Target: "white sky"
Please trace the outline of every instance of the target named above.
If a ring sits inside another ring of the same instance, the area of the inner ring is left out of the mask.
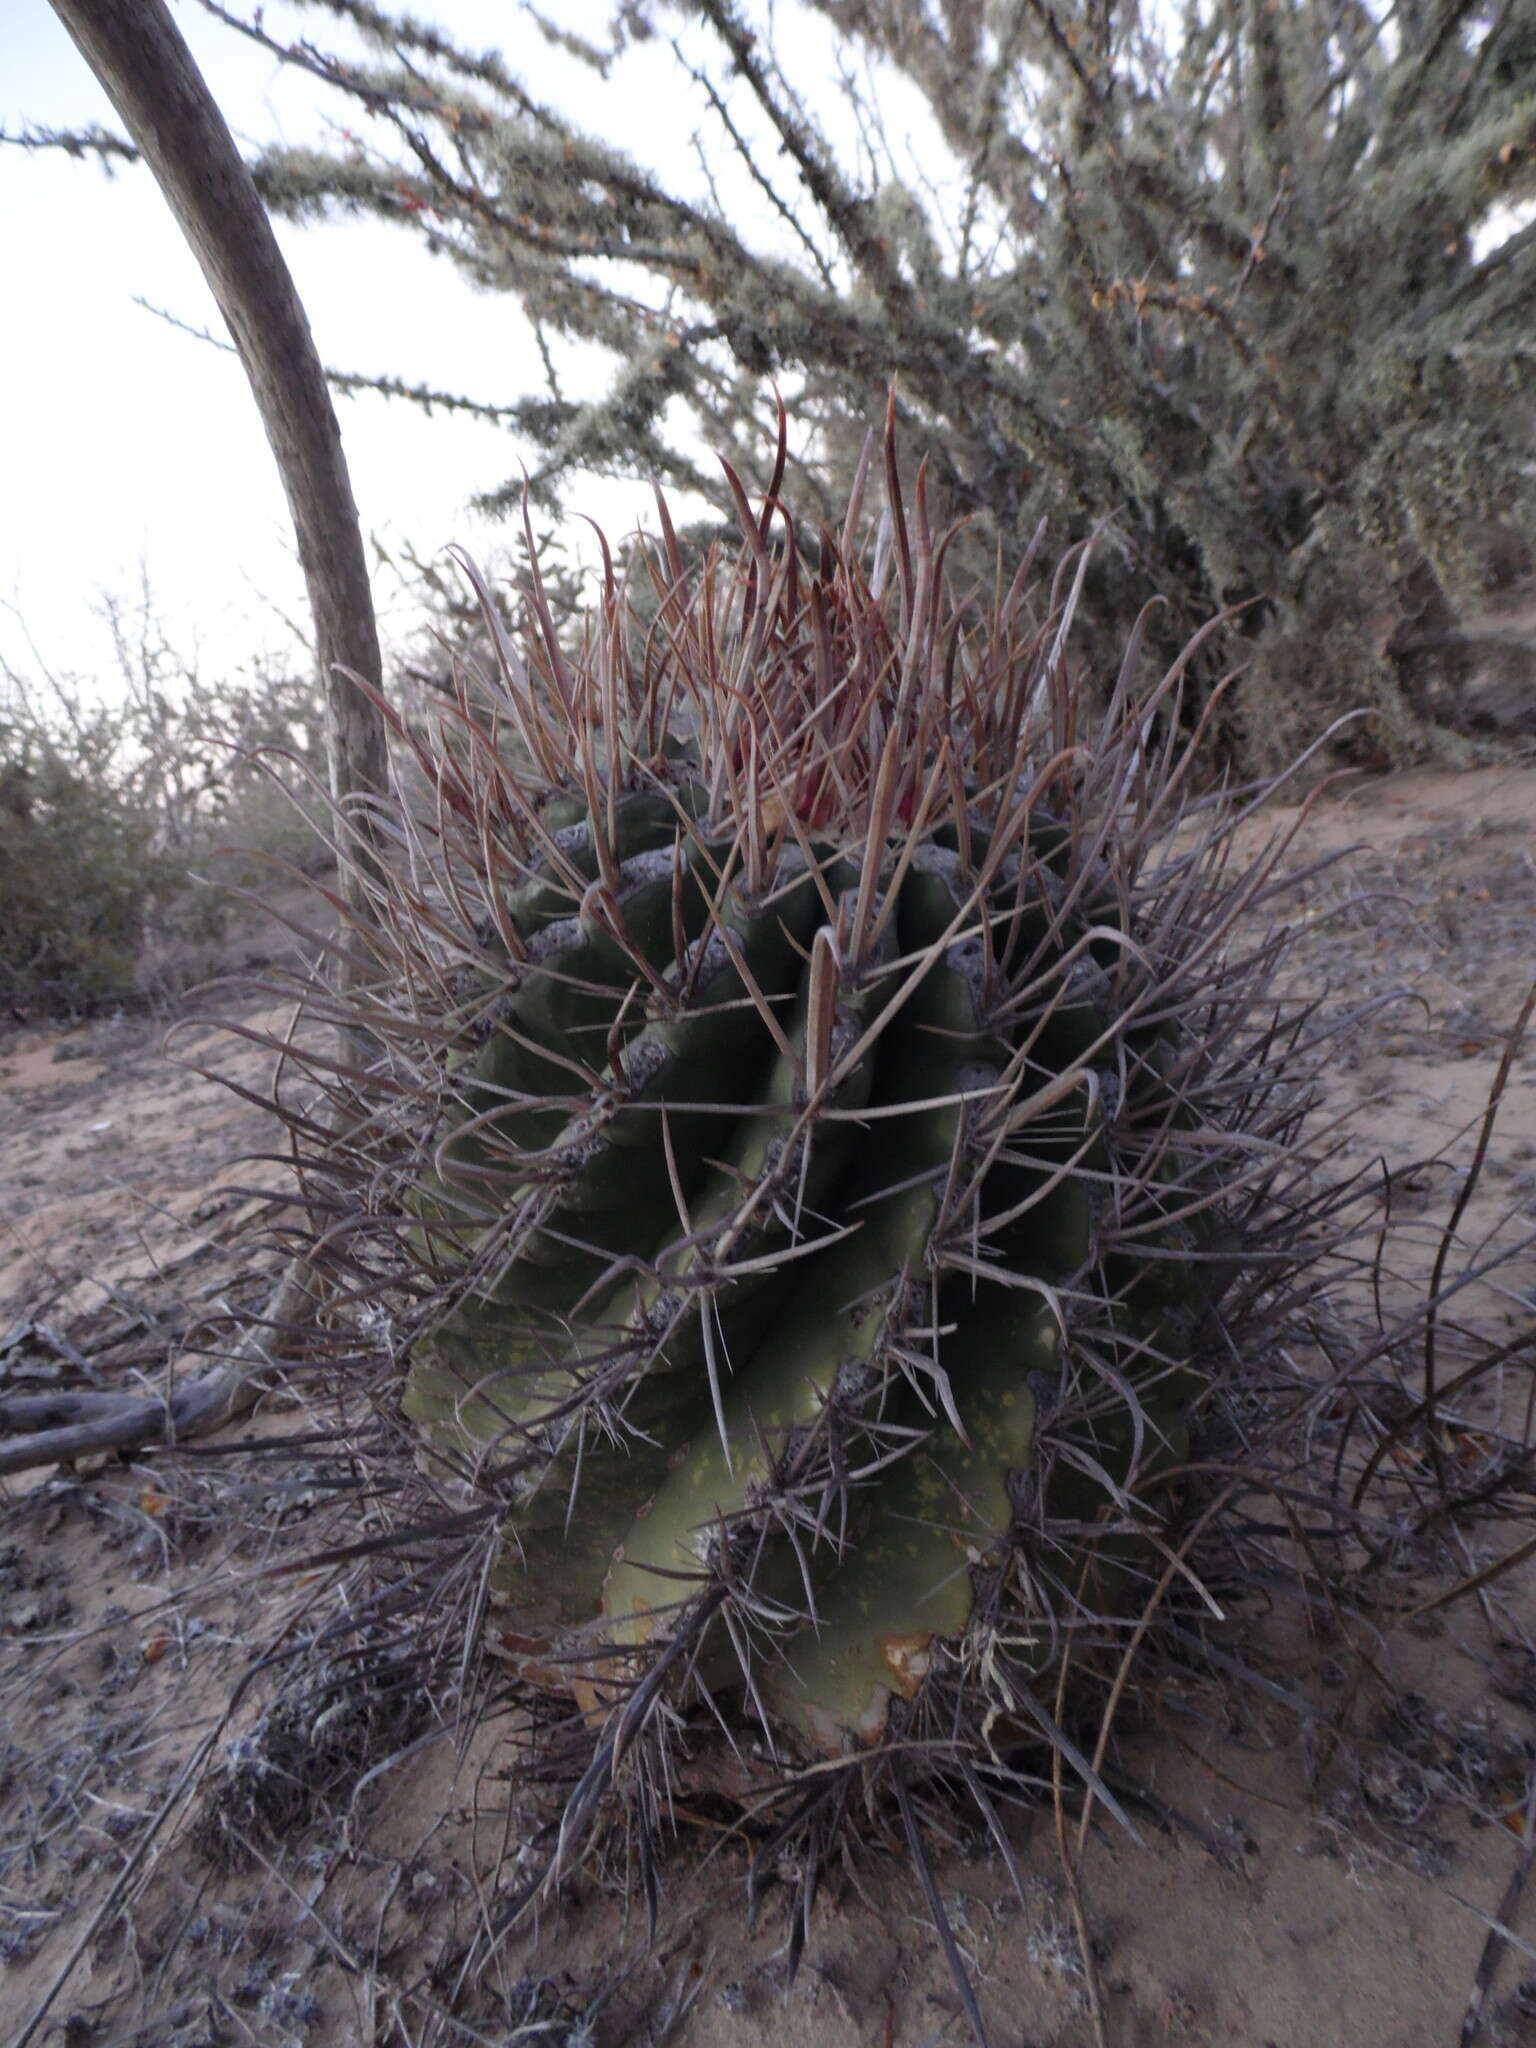
[[[199,272],[145,169],[126,165],[109,178],[90,160],[0,147],[0,246],[5,247],[9,308],[0,326],[6,401],[0,440],[0,654],[28,669],[27,633],[50,665],[89,677],[102,667],[106,640],[91,611],[101,590],[133,591],[143,564],[166,621],[218,659],[287,640],[273,610],[307,618],[282,492],[239,361],[171,328],[133,302],[138,295],[198,327],[225,332]],[[351,371],[389,373],[500,402],[539,384],[538,358],[513,299],[478,292],[405,232],[355,220],[328,227],[277,228],[325,362]],[[456,540],[483,550],[488,530],[466,510],[468,496],[516,474],[522,452],[513,436],[493,426],[366,395],[336,400],[364,530],[430,550]],[[687,93],[664,39],[626,58],[618,96],[520,22],[509,0],[442,0],[425,11],[472,47],[518,45],[511,61],[540,95],[578,110],[583,123],[691,185],[690,106],[665,155],[658,148],[658,109],[683,109]],[[341,102],[183,0],[173,0],[175,14],[239,142],[304,141],[347,113]],[[0,120],[7,126],[122,126],[45,0],[4,0],[0,50]],[[581,506],[617,528],[641,516],[645,493],[601,484],[581,493]],[[554,0],[550,12],[601,40],[609,0]],[[323,16],[268,6],[268,27],[328,39],[332,25]]]

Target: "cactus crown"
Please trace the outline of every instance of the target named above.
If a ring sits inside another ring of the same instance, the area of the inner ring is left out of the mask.
[[[1277,848],[1244,867],[1231,857],[1236,816],[1192,790],[1202,720],[1184,700],[1184,665],[1145,681],[1134,642],[1097,704],[1069,668],[1068,633],[1087,553],[1069,555],[1038,604],[1029,561],[990,590],[952,589],[921,472],[906,504],[887,431],[885,511],[864,565],[868,447],[841,535],[799,533],[778,496],[786,451],[758,511],[729,471],[743,538],[739,560],[686,563],[663,503],[644,619],[605,553],[604,593],[574,650],[557,633],[535,564],[515,639],[480,584],[497,670],[459,683],[437,732],[396,723],[405,780],[373,926],[353,933],[375,1061],[352,1076],[348,1153],[369,1194],[344,1256],[398,1306],[407,1360],[403,1413],[424,1479],[488,1545],[486,1635],[528,1693],[558,1702],[587,1764],[562,1842],[618,1776],[655,1801],[654,1745],[715,1742],[735,1783],[794,1788],[808,1761],[905,1775],[922,1755],[969,1783],[1018,1781],[1009,1757],[1044,1733],[1106,1800],[1110,1794],[1058,1721],[1062,1660],[1113,1661],[1182,1569],[1167,1531],[1184,1498],[1190,1426],[1316,1238],[1323,1209],[1293,1151],[1305,1096],[1268,991],[1279,940],[1239,952],[1233,924],[1271,888]]]

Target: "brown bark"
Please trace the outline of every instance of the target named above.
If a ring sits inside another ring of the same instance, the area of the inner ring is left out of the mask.
[[[253,180],[163,0],[53,0],[55,11],[106,90],[198,259],[246,370],[287,497],[309,595],[325,698],[332,790],[351,827],[342,862],[342,891],[355,914],[367,917],[366,877],[375,844],[368,802],[386,787],[386,733],[379,707],[351,677],[379,689],[383,673],[362,535],[329,389],[301,302]],[[181,1383],[167,1399],[86,1393],[0,1402],[1,1474],[152,1442],[202,1435],[248,1410],[273,1381],[275,1355],[292,1344],[313,1312],[313,1276],[307,1258],[292,1260],[266,1313],[267,1337],[254,1330],[232,1357]]]
[[[379,794],[385,786],[385,730],[378,708],[341,670],[350,670],[377,689],[381,680],[381,661],[362,535],[330,394],[302,305],[256,186],[164,0],[53,0],[55,11],[107,92],[194,252],[241,356],[287,496],[310,600],[326,701],[333,792],[344,805]],[[357,900],[359,877],[346,874],[347,893]],[[366,813],[356,821],[367,838]]]

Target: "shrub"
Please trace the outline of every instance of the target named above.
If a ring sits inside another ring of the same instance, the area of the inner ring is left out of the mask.
[[[92,679],[0,668],[0,997],[15,1019],[39,1013],[77,1014],[173,994],[217,970],[231,915],[226,885],[268,888],[274,861],[302,872],[329,857],[304,809],[304,783],[323,774],[323,712],[317,683],[270,659],[254,661],[245,673],[208,676],[197,653],[180,649],[165,635],[147,588],[132,601],[103,601],[115,673]]]
[[[130,1000],[139,994],[139,962],[147,917],[179,886],[176,866],[156,851],[157,820],[152,809],[112,773],[112,750],[99,729],[78,735],[74,743],[0,720],[0,999],[16,1020],[38,1010],[81,1014]]]

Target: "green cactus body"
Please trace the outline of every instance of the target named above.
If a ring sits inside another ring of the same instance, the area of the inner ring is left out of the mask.
[[[964,1637],[973,1609],[973,1573],[1004,1551],[1014,1518],[1009,1475],[1027,1468],[1034,1452],[1036,1404],[1031,1375],[1055,1370],[1058,1333],[1053,1316],[1037,1297],[986,1288],[987,1301],[954,1304],[955,1329],[941,1347],[965,1433],[934,1430],[918,1452],[881,1472],[870,1487],[855,1546],[828,1579],[812,1624],[792,1637],[764,1676],[763,1692],[774,1717],[811,1749],[831,1752],[882,1739],[892,1698],[912,1700],[931,1671],[938,1646]]]
[[[1094,1090],[1074,1083],[988,1165],[982,1149],[1015,1098],[1084,1059],[1106,1032],[1100,931],[1112,915],[1103,892],[1076,888],[1059,825],[1033,824],[999,860],[984,829],[848,848],[788,837],[755,890],[733,866],[739,847],[690,804],[646,792],[612,806],[607,887],[591,821],[564,810],[545,857],[505,900],[523,951],[490,1009],[491,1035],[457,1082],[458,1108],[414,1197],[418,1216],[470,1258],[471,1284],[416,1346],[404,1402],[443,1464],[474,1482],[502,1474],[504,1554],[494,1578],[530,1670],[568,1684],[593,1714],[722,1577],[739,1591],[690,1658],[691,1682],[717,1691],[748,1683],[754,1646],[773,1645],[759,1697],[793,1744],[829,1751],[880,1739],[890,1711],[970,1626],[975,1580],[1007,1546],[1015,1477],[1034,1457],[1038,1382],[1058,1376],[1058,1312],[1039,1291],[1069,1280],[1093,1255]],[[1016,1285],[985,1278],[986,1259],[1000,1260]]]
[[[710,556],[692,574],[670,527],[654,570],[659,608],[638,622],[616,574],[574,652],[535,603],[520,655],[500,629],[486,715],[467,692],[432,802],[400,820],[422,887],[388,931],[401,950],[399,1060],[383,1091],[376,1159],[398,1161],[398,1204],[367,1194],[411,1306],[403,1405],[425,1474],[486,1510],[492,1637],[530,1685],[567,1692],[595,1726],[614,1715],[613,1770],[642,1722],[661,1744],[712,1728],[777,1759],[912,1756],[926,1742],[979,1768],[1027,1721],[1020,1694],[1054,1689],[1074,1627],[1090,1661],[1166,1572],[1162,1520],[1177,1509],[1193,1413],[1235,1346],[1224,1303],[1294,1123],[1265,1066],[1274,1027],[1254,1021],[1262,975],[1233,979],[1224,950],[1238,899],[1222,827],[1192,847],[1181,669],[1144,688],[1133,660],[1095,713],[1062,655],[1078,579],[1059,577],[1041,618],[1019,578],[985,601],[949,588],[921,489],[907,519],[889,457],[886,536],[870,570],[828,534],[811,555],[778,507],[739,507],[745,546],[733,574]]]

